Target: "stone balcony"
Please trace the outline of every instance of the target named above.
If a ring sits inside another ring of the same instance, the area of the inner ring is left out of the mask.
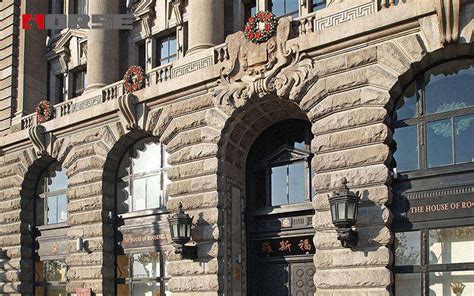
[[[337,0],[324,9],[305,16],[293,19],[293,28],[292,37],[288,42],[290,46],[298,46],[300,52],[304,52],[317,60],[319,56],[345,48],[362,45],[375,39],[386,38],[403,31],[414,29],[420,25],[417,20],[428,15],[436,14],[435,0],[353,0],[349,1]],[[223,65],[229,58],[226,44],[222,44],[193,55],[187,56],[172,63],[152,69],[147,74],[147,80],[145,88],[135,93],[139,102],[155,99],[158,103],[184,97],[188,94],[207,91],[216,86]],[[88,92],[78,97],[61,103],[54,106],[55,111],[53,119],[43,124],[49,131],[65,127],[115,112],[118,108],[117,98],[124,95],[123,81],[118,81],[99,90]],[[3,139],[7,144],[24,137],[19,134],[23,131],[25,137],[29,128],[37,124],[35,114],[31,114],[12,121],[11,135],[6,135]],[[385,30],[391,30],[388,34]]]

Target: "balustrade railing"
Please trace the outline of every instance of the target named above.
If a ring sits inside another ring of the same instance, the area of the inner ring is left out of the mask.
[[[102,102],[106,102],[111,100],[116,99],[124,94],[123,87],[123,81],[119,81],[115,83],[107,86],[102,89]]]
[[[171,76],[173,64],[171,63],[166,65],[165,65],[152,69],[148,74],[148,84],[151,85],[155,85],[162,82],[167,81],[171,79]]]

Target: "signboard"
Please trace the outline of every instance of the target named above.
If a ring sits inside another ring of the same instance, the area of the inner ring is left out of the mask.
[[[413,198],[413,196],[400,196],[394,206],[394,212],[397,220],[400,221],[419,222],[424,221],[443,220],[447,219],[469,217],[474,215],[474,196],[469,194],[465,195],[434,197]]]
[[[91,296],[91,288],[76,288],[76,295],[79,296]]]
[[[315,247],[313,243],[313,236],[300,236],[298,237],[288,237],[276,239],[264,240],[256,242],[256,249],[258,257],[270,257],[283,256],[298,255],[315,254]]]

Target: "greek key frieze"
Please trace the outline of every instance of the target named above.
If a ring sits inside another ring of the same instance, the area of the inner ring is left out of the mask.
[[[176,78],[193,72],[213,65],[213,56],[209,56],[178,67],[172,69],[171,78]]]
[[[326,28],[332,27],[348,21],[349,21],[365,16],[375,13],[375,2],[371,3],[368,3],[331,15],[315,21],[315,25],[316,31],[320,31]]]

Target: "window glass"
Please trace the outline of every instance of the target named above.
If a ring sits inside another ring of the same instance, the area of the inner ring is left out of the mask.
[[[289,203],[288,202],[287,197],[287,177],[288,166],[286,165],[284,166],[272,167],[271,184],[271,206],[277,206]]]
[[[245,1],[244,4],[244,22],[247,22],[250,17],[256,14],[256,0],[253,0],[249,1]]]
[[[144,69],[146,69],[146,47],[145,43],[140,43],[142,44],[137,45],[138,51],[138,65]]]
[[[446,264],[455,263],[474,262],[474,226],[469,227],[451,228],[429,230],[429,260],[430,264]]]
[[[418,136],[417,127],[418,126],[414,125],[396,129],[395,128],[393,136],[396,146],[394,154],[394,158],[396,159],[396,167],[399,172],[415,170],[419,168],[418,155]]]
[[[87,75],[86,70],[82,70],[73,74],[73,94],[75,97],[78,96],[82,95],[82,94],[87,86]]]
[[[57,219],[58,223],[65,222],[67,221],[67,203],[68,201],[66,193],[61,195],[57,196],[57,208],[58,206],[57,212],[58,214]]]
[[[159,170],[161,167],[161,145],[158,143],[151,142],[144,144],[144,148],[140,147],[142,143],[137,143],[138,148],[137,155],[132,161],[133,172],[134,174],[151,172]]]
[[[159,208],[166,206],[166,184],[170,182],[166,176],[167,166],[163,167],[167,162],[168,154],[164,152],[164,146],[151,138],[147,138],[136,142],[124,156],[118,170],[117,175],[116,186],[117,210],[119,214],[134,211]]]
[[[159,284],[155,282],[156,283],[134,283],[132,287],[133,291],[132,290],[133,295],[148,296],[153,296],[160,295],[160,286]]]
[[[420,231],[415,231],[413,232],[400,232],[395,234],[395,265],[420,265]]]
[[[47,198],[47,204],[48,208],[47,212],[48,218],[47,224],[53,224],[58,223],[58,209],[57,196],[52,196]]]
[[[474,115],[468,115],[464,116],[454,118],[455,142],[455,147],[456,163],[474,162]]]
[[[417,95],[416,90],[415,83],[412,83],[407,89],[402,97],[398,100],[397,104],[396,108],[395,106],[397,116],[397,120],[402,120],[411,118],[416,117],[416,111]]]
[[[409,274],[395,274],[395,296],[420,296],[422,291],[421,288],[421,274],[417,273],[413,273]]]
[[[55,260],[53,261],[35,261],[34,265],[35,269],[35,284],[35,295],[43,295],[66,296],[67,267],[64,261]],[[40,294],[36,294],[37,293],[42,293]]]
[[[446,119],[427,123],[426,131],[427,143],[427,162],[429,168],[453,164],[452,130],[452,123],[451,119]]]
[[[48,180],[48,192],[50,192],[67,189],[67,177],[66,170],[59,167],[59,171],[53,171],[51,172],[51,176]]]
[[[312,0],[312,12],[314,12],[322,9],[326,7],[326,0]]]
[[[280,16],[287,15],[298,15],[299,9],[299,1],[297,0],[271,0],[270,4],[272,12],[278,17]]]
[[[299,162],[293,163],[289,165],[289,203],[292,204],[304,202],[305,198],[306,181],[305,172],[305,162],[301,161]]]
[[[161,276],[160,271],[160,262],[158,253],[141,253],[133,255],[133,278],[155,278]]]
[[[429,273],[429,296],[447,296],[470,295],[474,295],[474,271],[454,271],[452,272],[433,272]]]
[[[158,63],[157,62],[157,66],[164,65],[172,62],[176,60],[177,56],[177,44],[176,35],[174,34],[161,38],[159,38],[157,42],[158,44],[158,48],[157,52],[159,55],[157,59]]]
[[[425,81],[429,82],[425,89],[426,113],[436,113],[459,109],[474,105],[474,76],[474,66],[456,71],[452,68],[458,63],[447,63],[425,73]]]

